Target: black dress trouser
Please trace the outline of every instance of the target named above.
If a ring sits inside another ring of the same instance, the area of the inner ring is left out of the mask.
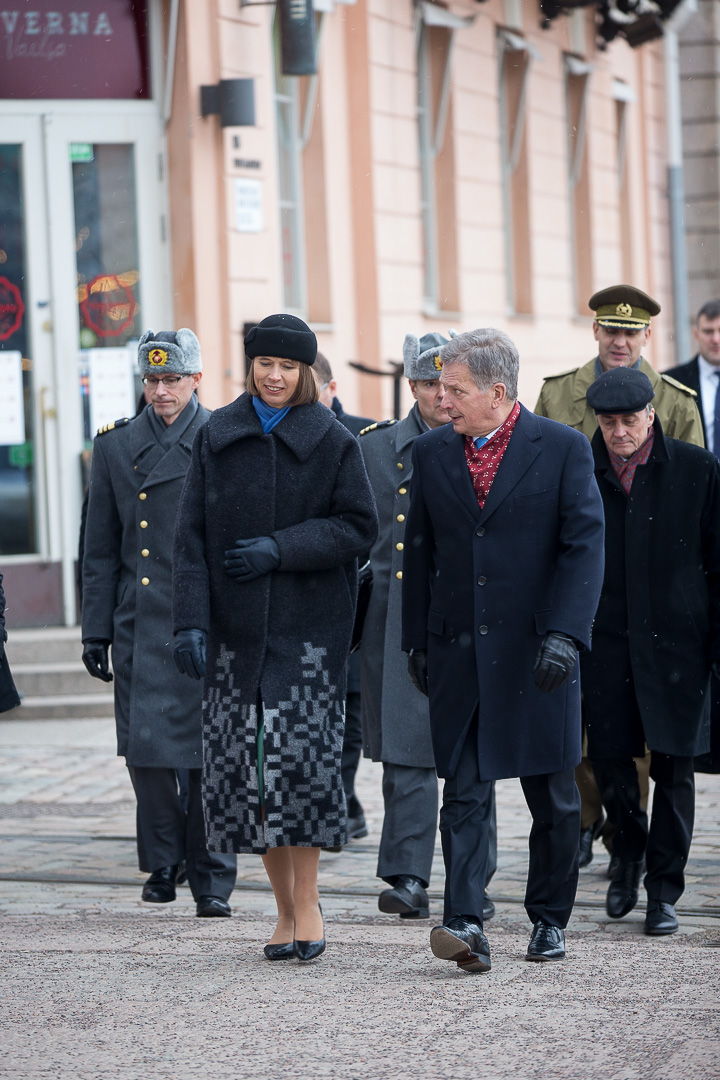
[[[592,759],[592,764],[604,804],[616,826],[612,852],[623,862],[639,862],[645,855],[647,871],[644,883],[649,898],[675,905],[684,891],[684,870],[688,859],[694,824],[695,791],[693,758],[663,754],[653,750],[651,754],[650,777],[655,782],[651,819],[648,827],[648,816],[641,806],[637,772],[633,758]]]
[[[580,831],[580,799],[572,768],[560,772],[519,778],[533,821],[529,841],[529,865],[524,908],[533,924],[542,919],[549,924],[564,928],[569,921],[576,894],[578,878],[578,851]],[[480,781],[478,763],[478,729],[476,718],[471,725],[454,777],[445,780],[440,818],[440,831],[446,872],[444,922],[457,915],[469,917],[482,924],[483,897],[488,874],[490,827],[493,802],[493,781]]]
[[[200,896],[212,896],[227,900],[236,884],[237,860],[235,855],[208,851],[204,822],[201,786],[201,769],[187,769],[187,811],[181,798],[177,770],[165,768],[148,768],[127,766],[137,799],[137,840],[139,869],[146,873],[185,862],[190,889],[196,901]]]

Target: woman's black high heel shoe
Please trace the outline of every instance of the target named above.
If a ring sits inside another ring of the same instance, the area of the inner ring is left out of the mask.
[[[264,954],[267,959],[272,961],[290,959],[295,956],[294,942],[288,943],[268,944],[264,946]]]
[[[298,960],[307,961],[317,958],[325,951],[326,945],[324,926],[324,917],[323,920],[323,937],[319,940],[312,941],[302,940],[293,940],[293,946],[294,954]],[[322,906],[318,904],[321,916],[322,918]]]

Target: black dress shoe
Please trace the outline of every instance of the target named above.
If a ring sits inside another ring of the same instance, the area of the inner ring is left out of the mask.
[[[310,941],[293,939],[293,946],[294,955],[301,961],[308,961],[317,958],[325,951],[326,943],[324,929],[324,917],[323,919],[323,935],[320,940]],[[322,917],[322,906],[318,905],[318,906]]]
[[[593,856],[592,846],[595,839],[597,839],[601,833],[606,821],[606,815],[602,812],[600,817],[592,824],[588,827],[581,830],[579,845],[579,868],[583,868],[587,866],[592,862]]]
[[[648,899],[644,931],[646,935],[656,936],[673,934],[678,931],[678,923],[674,906],[665,902]]]
[[[176,900],[176,890],[175,886],[179,867],[176,865],[161,868],[153,872],[146,881],[142,890],[141,898],[144,902],[157,903],[168,903]]]
[[[541,919],[535,923],[526,955],[526,960],[542,962],[565,959],[565,937],[563,929],[548,923]]]
[[[609,917],[617,919],[624,917],[636,906],[638,899],[638,889],[644,861],[623,862],[619,860],[612,880],[608,890],[606,901],[606,910]]]
[[[408,875],[399,875],[396,879],[393,887],[382,892],[378,899],[378,906],[380,911],[386,914],[399,914],[401,918],[429,918],[429,899],[427,893],[420,880],[416,877]]]
[[[348,839],[360,839],[368,836],[368,831],[364,814],[362,812],[356,817],[349,817],[347,823],[347,831]]]
[[[290,959],[295,957],[295,951],[293,942],[290,943],[268,944],[264,946],[264,954],[267,959],[272,961]]]
[[[430,943],[432,954],[441,959],[454,961],[464,970],[470,972],[488,972],[491,968],[489,944],[479,924],[462,916],[455,916],[446,924],[434,927],[430,935]]]
[[[489,896],[486,889],[484,893],[483,904],[483,920],[484,922],[492,919],[495,914],[495,904]]]
[[[200,896],[197,901],[196,908],[196,913],[198,917],[231,917],[232,912],[230,906],[227,901],[219,897],[209,896]]]

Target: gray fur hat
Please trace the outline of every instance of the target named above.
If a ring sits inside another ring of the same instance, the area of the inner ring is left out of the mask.
[[[414,334],[406,334],[403,347],[404,373],[407,379],[429,381],[438,379],[443,365],[439,353],[440,348],[450,340],[436,332],[431,332],[418,339]]]
[[[175,331],[166,331],[156,332],[149,330],[142,335],[138,349],[138,361],[141,375],[155,374],[165,372],[181,375],[194,374],[202,371],[202,362],[200,344],[194,332],[186,327]]]

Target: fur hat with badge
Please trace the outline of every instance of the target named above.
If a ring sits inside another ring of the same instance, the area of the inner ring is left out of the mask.
[[[156,332],[149,330],[144,333],[139,342],[138,351],[138,360],[141,376],[154,374],[162,377],[163,372],[181,375],[195,374],[202,371],[202,362],[200,344],[194,332],[186,327],[175,331],[166,331]]]
[[[443,363],[439,353],[442,346],[448,343],[449,339],[437,332],[430,332],[419,338],[412,334],[407,334],[404,341],[403,348],[404,373],[406,378],[416,381],[435,381],[439,378]],[[457,336],[455,331],[449,330],[450,337]]]

